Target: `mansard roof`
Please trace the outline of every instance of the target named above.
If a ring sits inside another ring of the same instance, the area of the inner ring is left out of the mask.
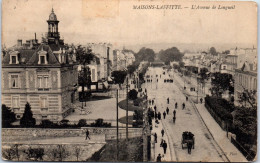
[[[49,45],[41,44],[35,49],[37,50],[29,49],[17,49],[8,51],[4,57],[2,63],[3,66],[8,66],[6,65],[18,67],[21,66],[43,66],[38,64],[39,58],[39,51],[45,51],[47,56],[48,64],[45,65],[48,65],[57,66],[61,65],[58,59],[53,52]],[[9,64],[10,60],[10,54],[13,52],[17,52],[18,56],[19,64]]]
[[[33,55],[27,63],[27,65],[38,65],[39,57],[39,53],[37,52],[41,51],[45,51],[47,52],[48,64],[53,65],[60,65],[60,64],[57,58],[53,53],[49,45],[41,44],[36,50]]]

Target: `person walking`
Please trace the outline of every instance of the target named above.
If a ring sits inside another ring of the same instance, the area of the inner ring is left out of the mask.
[[[169,96],[167,99],[167,104],[169,104]]]
[[[161,140],[160,147],[163,147],[164,140],[162,138]]]
[[[188,101],[188,96],[186,96],[186,101]]]
[[[203,101],[203,100],[201,97],[200,99],[201,105]]]
[[[164,154],[166,154],[167,146],[166,140],[165,142],[164,140],[163,146]]]
[[[169,108],[167,106],[166,112],[168,116],[169,113]]]
[[[159,162],[161,162],[161,157],[162,159],[161,154],[158,154],[157,159],[156,161]]]
[[[152,106],[154,104],[154,100],[152,98]]]
[[[183,105],[183,109],[185,109],[185,103],[181,104]]]
[[[157,108],[155,104],[154,109],[155,113]]]
[[[163,137],[165,132],[163,128],[161,131],[162,137]]]
[[[86,136],[85,140],[87,140],[88,137],[90,141],[89,133],[88,129],[86,132]]]
[[[177,101],[175,104],[175,109],[177,109],[178,105]]]
[[[177,117],[173,117],[173,122],[175,125],[176,118]]]
[[[158,112],[158,119],[161,120],[161,114],[162,113]]]
[[[157,134],[155,132],[154,137],[154,142],[157,143]]]
[[[173,113],[173,117],[176,118],[176,110],[174,110]]]
[[[166,112],[164,110],[163,114],[164,120],[166,116]]]

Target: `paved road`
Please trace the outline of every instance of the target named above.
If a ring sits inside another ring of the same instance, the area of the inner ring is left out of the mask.
[[[171,161],[199,161],[222,162],[227,160],[223,159],[217,146],[216,145],[207,129],[202,122],[200,118],[189,102],[186,102],[185,96],[183,94],[179,89],[175,82],[171,83],[164,83],[164,79],[174,79],[173,74],[169,75],[167,72],[163,75],[163,68],[149,68],[147,74],[153,74],[152,83],[147,83],[143,86],[147,88],[148,98],[155,98],[155,103],[159,112],[163,113],[168,106],[170,110],[170,114],[165,117],[167,118],[162,120],[162,124],[167,133],[170,146],[171,155],[173,155],[175,160]],[[195,136],[195,149],[193,149],[191,154],[188,154],[187,149],[182,149],[181,141],[182,133],[182,132],[186,131],[191,131]],[[172,120],[175,101],[178,103],[178,107],[176,110],[176,120],[175,125]],[[179,108],[184,101],[186,104],[186,109]],[[167,100],[168,96],[171,103],[167,104]],[[156,81],[158,77],[158,82]]]

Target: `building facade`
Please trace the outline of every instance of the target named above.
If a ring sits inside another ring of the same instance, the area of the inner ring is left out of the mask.
[[[30,49],[24,48],[19,48],[7,51],[2,61],[2,103],[11,108],[19,119],[21,118],[24,112],[25,104],[28,102],[31,106],[32,112],[38,123],[46,119],[53,121],[60,121],[73,111],[73,104],[77,98],[76,88],[77,84],[77,67],[74,60],[69,56],[63,43],[63,41],[60,41],[58,35],[51,35],[52,32],[58,33],[58,26],[56,23],[55,29],[49,29],[49,37],[48,40],[56,40],[54,41],[49,41],[48,44],[41,44]],[[49,20],[58,22],[53,9],[48,21],[49,28],[50,28]]]

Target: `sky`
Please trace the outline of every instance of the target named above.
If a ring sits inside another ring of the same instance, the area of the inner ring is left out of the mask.
[[[158,51],[163,48],[174,46],[178,46],[188,49],[203,49],[215,46],[217,50],[223,48],[235,48],[235,46],[252,47],[257,47],[257,11],[255,2],[188,2],[164,0],[165,1],[153,1],[101,0],[97,1],[89,0],[4,0],[2,6],[3,13],[2,16],[2,43],[8,47],[16,44],[17,39],[23,39],[23,43],[27,39],[34,38],[35,31],[39,40],[42,35],[48,31],[47,20],[51,12],[52,6],[59,21],[59,31],[66,43],[83,44],[93,42],[97,43],[102,42],[112,43],[115,48],[130,47],[135,50],[144,46],[154,47]],[[142,5],[152,5],[156,6],[169,5],[181,5],[181,9],[133,9],[133,6],[139,6]],[[194,7],[210,6],[210,9],[191,9],[193,4]],[[228,10],[218,9],[219,6],[229,6],[234,8]],[[217,9],[211,9],[214,4]]]

